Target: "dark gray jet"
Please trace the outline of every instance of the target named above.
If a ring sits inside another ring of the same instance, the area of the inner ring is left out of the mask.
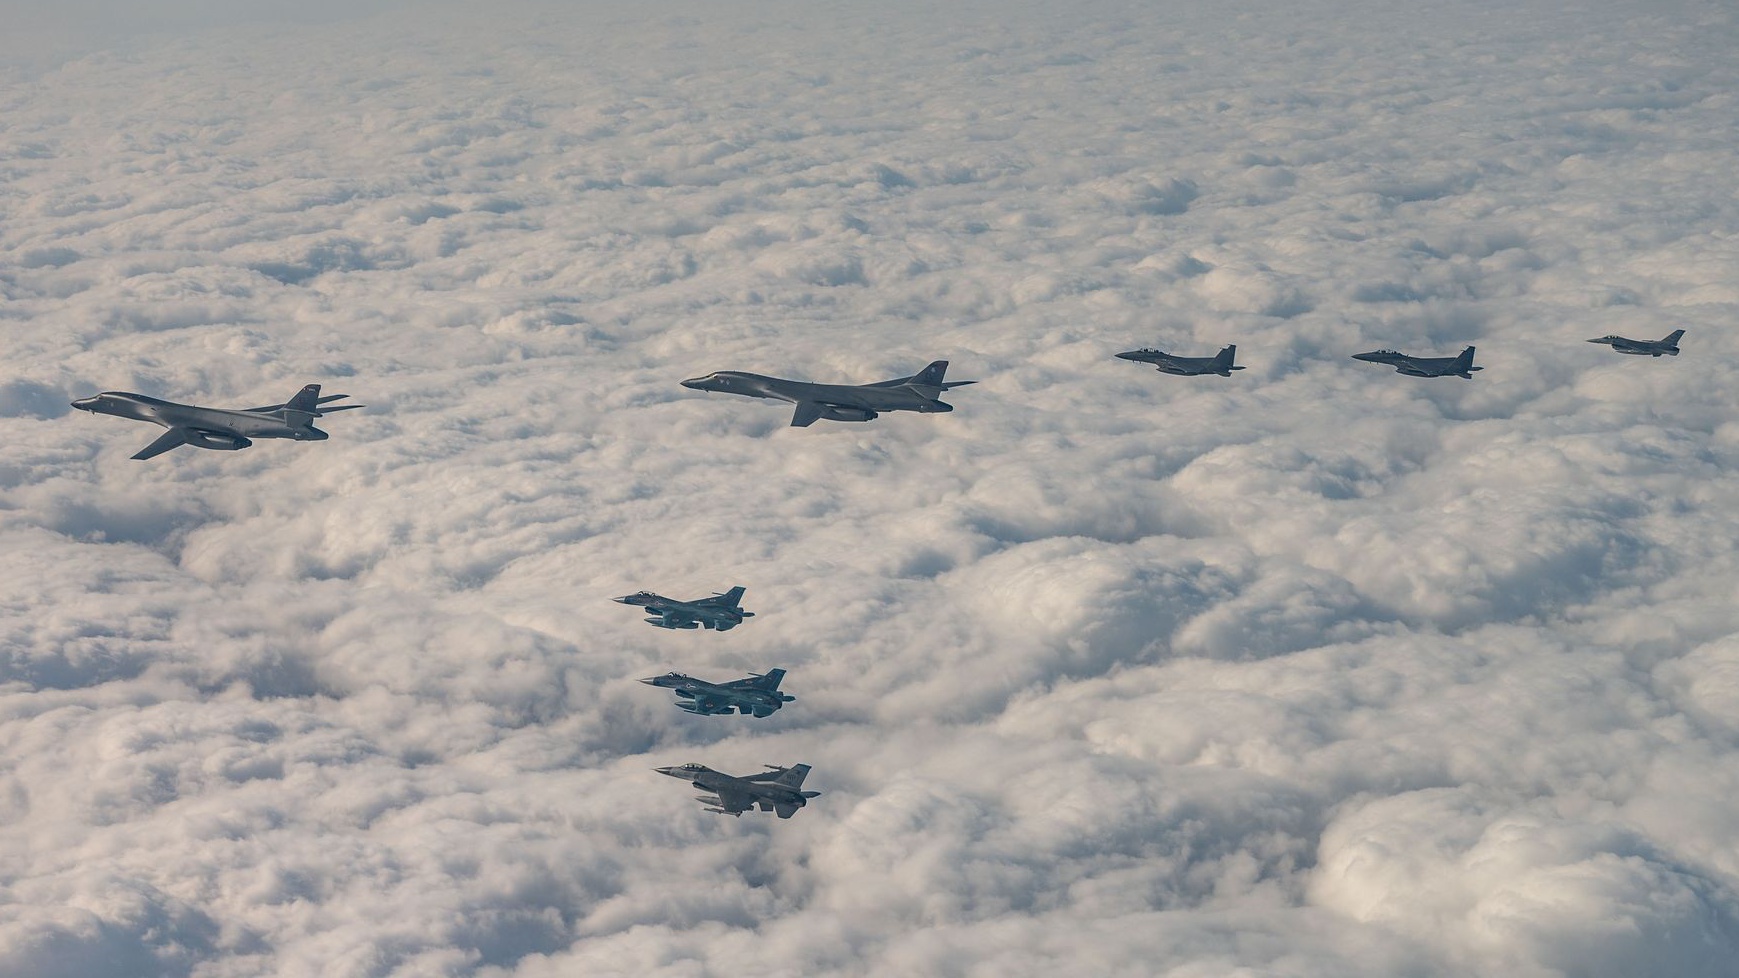
[[[763,675],[752,675],[748,678],[715,684],[673,672],[639,681],[652,686],[672,689],[678,698],[677,708],[702,716],[737,714],[765,718],[781,708],[784,703],[795,701],[795,697],[777,691],[786,671],[776,668]]]
[[[698,797],[709,812],[737,816],[758,806],[761,811],[774,811],[780,819],[788,819],[811,798],[818,796],[821,792],[799,790],[810,769],[810,765],[800,764],[787,768],[767,765],[768,770],[760,774],[738,777],[721,773],[694,762],[679,766],[656,768],[659,773],[690,781],[696,788],[714,793]]]
[[[1391,365],[1401,374],[1417,377],[1459,376],[1464,379],[1472,379],[1471,372],[1484,368],[1472,365],[1475,347],[1469,345],[1458,357],[1415,357],[1388,350],[1381,350],[1353,355],[1354,359]]]
[[[737,371],[722,371],[681,382],[687,388],[787,401],[797,406],[790,426],[806,427],[819,419],[856,422],[874,420],[881,412],[912,411],[923,413],[947,413],[954,408],[938,399],[941,393],[976,381],[943,382],[948,361],[935,361],[914,376],[859,386],[820,384],[781,379]]]
[[[327,440],[329,434],[312,426],[312,421],[329,413],[363,407],[359,405],[322,407],[329,402],[348,397],[343,394],[320,396],[320,384],[309,384],[286,403],[243,409],[218,409],[179,404],[135,393],[106,392],[71,402],[74,409],[155,423],[169,430],[131,458],[146,460],[183,445],[229,452],[250,447],[254,438],[280,438],[307,441]]]
[[[1659,340],[1636,340],[1614,335],[1589,340],[1586,342],[1609,345],[1616,353],[1635,355],[1647,355],[1658,358],[1663,355],[1677,356],[1680,352],[1677,343],[1686,330],[1676,330]]]
[[[725,593],[691,601],[679,601],[646,591],[612,599],[619,603],[646,608],[649,613],[656,616],[645,619],[649,624],[666,629],[690,629],[703,628],[724,631],[733,628],[755,613],[744,611],[739,605],[745,591],[745,587],[735,586]]]
[[[1236,351],[1235,345],[1227,345],[1215,357],[1189,357],[1175,356],[1158,350],[1143,349],[1115,354],[1120,359],[1154,364],[1159,372],[1175,375],[1190,376],[1213,374],[1229,377],[1231,371],[1246,369],[1233,363]]]

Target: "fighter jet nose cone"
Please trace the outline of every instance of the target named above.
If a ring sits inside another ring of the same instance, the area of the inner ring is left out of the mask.
[[[656,678],[645,678],[637,680],[637,681],[643,684],[656,685]]]
[[[703,389],[702,378],[694,378],[681,381],[681,385],[686,388],[699,390]]]
[[[72,401],[70,404],[73,408],[87,411],[92,410],[99,400],[97,396],[93,396]]]
[[[666,775],[671,775],[676,771],[675,767],[658,767],[653,769],[655,772]]]

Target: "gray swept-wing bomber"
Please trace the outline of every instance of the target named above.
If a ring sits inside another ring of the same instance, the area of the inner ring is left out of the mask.
[[[687,780],[696,788],[713,793],[698,797],[709,812],[737,816],[758,806],[761,811],[773,811],[782,819],[788,819],[811,798],[818,796],[821,792],[801,790],[802,783],[810,770],[810,765],[800,764],[789,767],[767,765],[768,770],[760,774],[741,776],[728,775],[696,763],[689,763],[678,766],[655,768],[658,773]]]
[[[748,678],[719,683],[712,683],[674,672],[639,681],[652,686],[672,689],[678,698],[677,708],[702,716],[737,714],[766,718],[786,703],[795,701],[795,697],[777,690],[787,671],[775,668],[765,674],[752,674]]]
[[[1229,377],[1231,371],[1246,369],[1234,364],[1236,345],[1227,345],[1215,357],[1189,357],[1177,356],[1154,349],[1143,349],[1115,354],[1117,358],[1154,365],[1159,372],[1175,375],[1190,376],[1213,374]]]
[[[938,399],[944,392],[976,381],[944,382],[948,361],[935,361],[913,376],[864,385],[831,385],[781,379],[737,371],[721,371],[681,382],[687,388],[786,401],[796,406],[790,426],[805,427],[820,419],[856,422],[874,420],[881,412],[912,411],[923,413],[944,413],[952,411],[954,407]]]
[[[648,591],[643,591],[612,599],[619,603],[642,607],[653,616],[645,619],[648,624],[667,629],[690,629],[703,628],[721,631],[729,630],[755,614],[742,609],[740,602],[746,588],[736,585],[724,593],[690,601],[679,601]]]
[[[1610,335],[1589,340],[1586,342],[1609,345],[1617,353],[1633,355],[1644,355],[1658,358],[1664,355],[1675,356],[1679,355],[1678,341],[1684,334],[1686,330],[1678,329],[1659,340],[1637,340],[1615,335]]]
[[[1484,369],[1473,365],[1474,347],[1469,345],[1457,357],[1415,357],[1389,350],[1381,350],[1352,355],[1352,359],[1391,365],[1401,374],[1417,377],[1457,376],[1466,379],[1472,379],[1471,372]]]
[[[145,460],[184,445],[213,450],[230,451],[248,448],[256,438],[278,438],[305,441],[327,440],[329,434],[312,426],[313,420],[334,412],[359,408],[364,405],[324,406],[349,395],[320,395],[320,384],[309,384],[285,403],[244,409],[219,409],[180,404],[130,392],[106,392],[71,402],[72,407],[87,412],[152,422],[168,430],[131,458]]]

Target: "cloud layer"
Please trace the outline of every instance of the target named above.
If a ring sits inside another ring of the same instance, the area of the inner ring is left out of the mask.
[[[0,973],[43,975],[1209,975],[1728,975],[1739,952],[1739,645],[1734,313],[1739,312],[1736,21],[1718,4],[1402,8],[1372,4],[1124,5],[1072,6],[561,5],[482,15],[443,7],[276,27],[232,23],[132,40],[4,75],[0,180]],[[236,407],[279,400],[311,381],[370,406],[329,420],[330,441],[129,461],[149,429],[68,411],[67,400],[107,388]],[[677,380],[731,367],[834,383],[880,380],[949,358],[954,414],[788,429],[788,407],[686,391]],[[714,818],[649,768],[694,759],[728,771],[804,761],[821,796],[793,820]],[[712,677],[781,665],[797,702],[766,721],[690,717],[633,679],[674,668]],[[642,587],[693,596],[740,583],[757,618],[728,634],[664,633],[605,598]],[[1475,344],[1477,380],[1416,381],[1346,357],[1380,345],[1429,355]],[[1249,369],[1231,378],[1169,378],[1110,356],[1139,345],[1207,355],[1233,341]],[[1583,338],[1688,331],[1677,360],[1617,357]]]

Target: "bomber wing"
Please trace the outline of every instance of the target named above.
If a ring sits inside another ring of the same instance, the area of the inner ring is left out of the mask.
[[[800,427],[807,427],[820,419],[827,406],[817,401],[798,401],[796,406],[791,426]]]
[[[179,427],[171,427],[151,443],[131,458],[138,460],[144,460],[152,458],[181,446],[187,443],[187,430]]]

